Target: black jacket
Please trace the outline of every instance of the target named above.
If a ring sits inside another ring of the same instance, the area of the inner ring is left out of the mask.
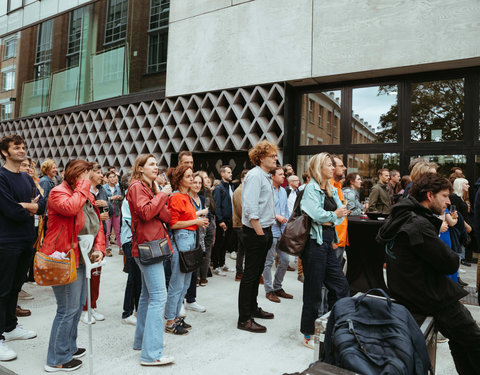
[[[439,232],[442,222],[429,210],[418,203],[413,197],[409,196],[393,207],[390,217],[381,228],[377,236],[377,242],[385,244],[387,264],[387,277],[388,285],[391,295],[413,312],[425,315],[432,315],[462,298],[468,293],[456,283],[446,276],[457,271],[459,264],[459,258],[439,237]]]
[[[216,223],[222,223],[220,222],[231,223],[232,221],[233,214],[232,209],[232,199],[230,193],[230,189],[232,189],[233,185],[222,180],[218,186],[213,190],[213,196],[215,203],[216,208],[215,213],[216,219]]]

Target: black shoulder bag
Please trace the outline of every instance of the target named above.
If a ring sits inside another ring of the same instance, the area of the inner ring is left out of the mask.
[[[179,255],[179,261],[180,269],[182,273],[189,273],[194,271],[199,268],[202,262],[203,257],[204,253],[201,246],[200,241],[199,229],[195,230],[196,240],[196,245],[193,250],[185,251],[180,251],[173,234],[173,238],[176,244]],[[191,203],[194,208],[192,200],[190,196],[189,196]]]

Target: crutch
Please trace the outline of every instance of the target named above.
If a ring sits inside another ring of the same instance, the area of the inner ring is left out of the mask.
[[[93,375],[93,349],[92,326],[91,299],[91,292],[90,288],[91,280],[91,270],[102,266],[106,264],[106,260],[104,258],[101,262],[91,263],[89,256],[90,250],[92,249],[94,241],[94,235],[78,235],[79,242],[79,246],[85,265],[86,269],[87,289],[88,323],[89,345],[88,351],[89,363],[89,371],[90,375]]]

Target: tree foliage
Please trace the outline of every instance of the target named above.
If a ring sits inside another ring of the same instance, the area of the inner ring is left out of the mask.
[[[454,80],[449,80],[414,83],[412,85],[411,110],[411,140],[416,141],[426,142],[433,141],[450,141],[463,139],[464,113],[464,84],[463,79],[458,79]],[[380,131],[377,132],[378,141],[386,143],[397,141],[398,118],[398,103],[391,106],[390,110],[380,117]],[[387,95],[397,90],[397,85],[383,85],[379,87],[378,95]],[[432,139],[432,130],[442,130],[439,139]]]

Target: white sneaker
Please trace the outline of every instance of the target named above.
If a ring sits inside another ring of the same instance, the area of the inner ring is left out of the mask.
[[[5,342],[4,340],[0,340],[0,361],[7,361],[15,359],[17,356],[16,352],[10,348],[8,346]]]
[[[172,356],[163,356],[154,362],[149,362],[141,361],[141,365],[148,366],[157,366],[169,364],[173,362],[174,361],[174,357]]]
[[[224,265],[222,269],[224,270],[222,271],[230,272],[234,272],[235,270],[235,269],[228,267],[230,266]]]
[[[101,321],[105,320],[105,316],[102,314],[98,312],[94,309],[92,307],[92,315],[96,321]]]
[[[192,302],[194,303],[185,303],[185,309],[197,312],[202,313],[206,312],[206,308],[196,302]]]
[[[237,258],[237,253],[234,251],[230,253],[229,256],[231,259],[236,260]]]
[[[35,298],[29,293],[28,293],[22,289],[19,293],[18,295],[18,299],[21,300],[32,300]]]
[[[186,317],[186,313],[183,303],[181,309],[179,313],[179,317],[184,318]]]
[[[10,332],[4,332],[3,335],[5,338],[5,342],[16,340],[23,340],[35,338],[38,334],[34,331],[24,329],[20,324],[17,324],[16,328]]]
[[[82,318],[81,319],[83,323],[88,324],[89,324],[88,319],[88,311],[84,313]],[[91,319],[90,323],[93,324],[97,323],[96,322],[95,317],[94,319],[93,313]]]
[[[137,322],[137,318],[132,314],[126,318],[122,319],[122,323],[124,324],[136,326]]]
[[[226,274],[221,270],[223,269],[219,267],[215,269],[214,268],[213,272],[215,275],[222,276],[226,276]]]

